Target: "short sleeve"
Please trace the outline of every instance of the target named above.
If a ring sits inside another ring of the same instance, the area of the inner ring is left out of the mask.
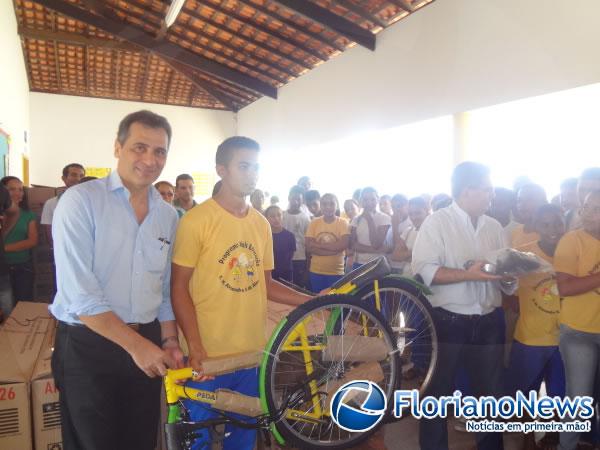
[[[195,268],[197,264],[200,254],[203,248],[202,239],[201,223],[196,220],[193,215],[187,214],[180,219],[176,235],[173,253],[172,262],[180,266],[191,268]]]
[[[557,247],[554,258],[554,268],[556,272],[566,273],[570,275],[577,276],[578,274],[579,256],[578,251],[579,247],[577,244],[575,237],[576,232],[572,232],[565,235],[560,241]]]

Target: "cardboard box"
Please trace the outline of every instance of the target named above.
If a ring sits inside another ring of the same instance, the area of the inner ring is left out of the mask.
[[[43,187],[39,186],[35,187],[27,188],[26,191],[30,209],[40,217],[43,207],[44,203],[49,199],[57,195],[57,189],[52,187]]]
[[[35,450],[62,450],[61,422],[59,403],[59,395],[54,382],[51,371],[51,360],[58,323],[54,322],[49,326],[31,378],[31,401],[33,416],[33,431]]]
[[[32,434],[29,384],[39,353],[53,320],[50,317],[47,304],[27,302],[19,302],[0,330],[0,391],[0,449],[15,450],[32,450]]]

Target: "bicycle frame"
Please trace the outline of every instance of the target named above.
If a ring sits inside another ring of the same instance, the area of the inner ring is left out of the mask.
[[[177,370],[168,370],[165,379],[166,400],[169,405],[167,423],[175,423],[181,420],[181,413],[178,403],[180,399],[185,398],[211,405],[216,402],[216,392],[187,387],[177,382],[190,379],[197,375],[191,367]],[[311,352],[323,350],[326,346],[316,343],[310,344],[306,327],[308,323],[303,322],[297,326],[284,343],[283,350],[288,351],[301,352],[306,368],[306,373],[309,377],[314,374],[314,369]],[[287,317],[281,320],[274,330],[266,346],[259,370],[259,396],[261,407],[266,417],[272,414],[268,409],[266,397],[266,366],[274,341],[287,321]],[[321,407],[316,380],[311,380],[308,385],[312,397],[313,413],[288,408],[284,416],[297,421],[301,420],[312,423],[324,416],[329,415],[329,411],[324,411]],[[351,280],[342,285],[329,291],[328,294],[354,294],[360,287]],[[333,334],[335,324],[343,310],[339,307],[327,320],[324,332],[325,337]],[[389,275],[383,278],[391,277],[400,279],[427,294],[431,292],[428,288],[415,280],[395,275]],[[381,301],[379,293],[379,279],[372,280],[375,296],[375,308],[381,312]],[[279,444],[285,444],[285,440],[278,431],[272,420],[269,429]],[[366,320],[362,325],[367,335]]]

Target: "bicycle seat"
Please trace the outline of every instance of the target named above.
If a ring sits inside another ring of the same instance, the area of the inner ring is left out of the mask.
[[[391,273],[391,268],[387,260],[384,256],[377,257],[379,258],[374,259],[345,275],[330,287],[333,289],[338,289],[345,284],[350,282],[359,288],[377,279],[381,279]]]

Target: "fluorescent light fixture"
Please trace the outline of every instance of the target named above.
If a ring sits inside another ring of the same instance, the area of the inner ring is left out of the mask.
[[[173,0],[167,12],[166,16],[165,21],[167,28],[171,26],[175,21],[181,10],[186,0]]]

